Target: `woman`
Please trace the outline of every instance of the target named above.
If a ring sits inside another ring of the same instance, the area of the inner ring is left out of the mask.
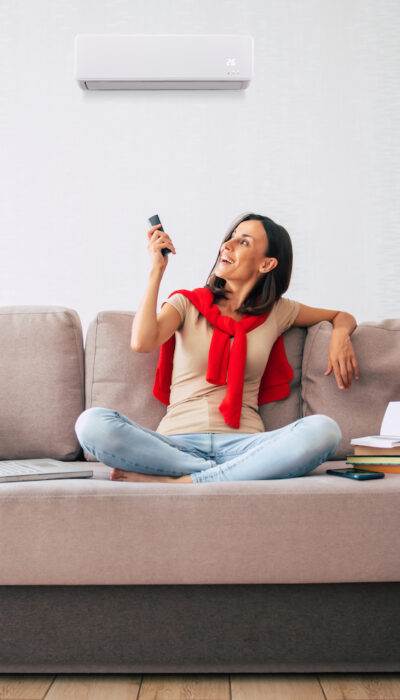
[[[175,248],[169,235],[155,226],[148,231],[148,248],[152,265],[146,293],[134,318],[131,347],[138,352],[151,352],[161,347],[153,394],[169,406],[156,431],[142,427],[115,410],[98,407],[87,409],[77,418],[75,430],[82,447],[102,462],[113,467],[110,479],[124,481],[160,481],[180,483],[286,478],[304,476],[330,457],[338,447],[342,437],[338,424],[327,415],[310,415],[276,430],[266,432],[256,404],[285,397],[289,392],[288,381],[293,374],[284,354],[282,333],[293,325],[306,327],[327,319],[333,324],[326,375],[333,370],[339,388],[345,390],[351,386],[352,370],[358,380],[358,367],[350,337],[357,324],[353,316],[345,312],[310,307],[282,296],[289,286],[292,269],[292,245],[288,232],[266,216],[250,213],[239,218],[230,228],[221,245],[216,262],[203,288],[173,292],[163,304],[160,315],[156,314],[158,291],[168,260],[160,251],[167,246],[176,255]],[[275,394],[276,387],[268,385],[279,362],[291,372]],[[167,374],[167,347],[169,352],[171,374]]]

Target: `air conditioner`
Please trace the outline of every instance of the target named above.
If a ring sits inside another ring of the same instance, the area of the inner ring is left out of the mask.
[[[214,34],[192,35],[167,34],[156,35],[134,34],[78,34],[75,38],[75,77],[82,89],[93,90],[125,90],[196,89],[242,89],[247,87],[253,75],[253,65],[254,43],[252,35],[220,35]]]

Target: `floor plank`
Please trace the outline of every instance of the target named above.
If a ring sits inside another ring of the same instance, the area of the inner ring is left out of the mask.
[[[230,689],[229,674],[143,674],[142,683],[138,700],[230,700]]]
[[[400,700],[400,673],[389,673],[335,674],[331,674],[318,674],[319,679],[327,700]]]
[[[231,694],[232,700],[324,700],[324,695],[316,674],[231,674]]]
[[[42,700],[55,678],[57,674],[0,674],[0,700]]]
[[[58,674],[50,689],[46,695],[44,700],[134,700],[138,697],[141,680],[141,674]]]

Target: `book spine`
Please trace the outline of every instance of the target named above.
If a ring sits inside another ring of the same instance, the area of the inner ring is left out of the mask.
[[[387,448],[371,447],[358,445],[354,445],[354,455],[368,455],[366,456],[375,455],[391,455],[400,456],[400,447],[398,446]]]
[[[361,456],[363,457],[355,456],[347,456],[347,463],[358,464],[365,464],[396,465],[400,465],[400,458],[393,456],[394,457],[386,456]]]
[[[359,467],[353,463],[353,467],[362,471],[370,471],[388,473],[395,473],[400,474],[400,465],[363,465]]]

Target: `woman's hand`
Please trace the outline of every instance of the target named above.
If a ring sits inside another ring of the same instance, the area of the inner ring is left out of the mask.
[[[342,389],[347,390],[351,385],[352,373],[354,368],[354,373],[355,379],[359,379],[358,365],[355,356],[354,350],[351,342],[349,333],[343,328],[332,329],[330,345],[328,352],[328,362],[327,369],[324,373],[327,377],[333,369],[338,386]]]
[[[152,267],[164,271],[168,263],[168,255],[163,256],[161,252],[162,249],[167,247],[171,250],[173,254],[177,254],[175,248],[168,234],[163,231],[159,231],[160,224],[159,224],[152,227],[147,233],[149,243],[147,247],[152,263]]]

